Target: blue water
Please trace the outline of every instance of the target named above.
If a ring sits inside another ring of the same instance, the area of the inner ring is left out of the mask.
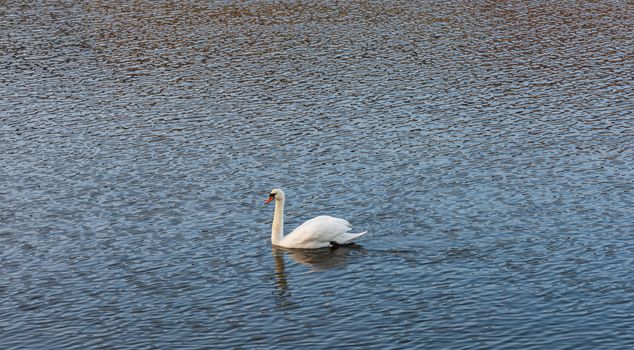
[[[284,349],[309,348],[420,349],[620,349],[634,346],[634,90],[632,85],[634,8],[628,2],[367,2],[116,2],[94,4],[9,2],[0,6],[0,266],[0,349]],[[356,246],[309,251],[279,250],[269,245],[273,207],[262,204],[273,187],[286,191],[286,230],[320,214],[347,218],[356,231],[369,230]]]

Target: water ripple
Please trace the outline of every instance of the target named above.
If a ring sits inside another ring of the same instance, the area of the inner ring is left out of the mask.
[[[283,2],[105,2],[95,3],[0,4],[4,26],[0,26],[0,142],[0,245],[0,328],[2,349],[169,348],[347,348],[397,349],[432,348],[615,349],[634,343],[632,263],[634,123],[632,117],[632,5],[622,1],[550,2]],[[272,187],[283,187],[288,194],[287,229],[319,214],[340,215],[370,233],[354,247],[308,251],[279,250],[270,247],[271,209],[261,202]]]

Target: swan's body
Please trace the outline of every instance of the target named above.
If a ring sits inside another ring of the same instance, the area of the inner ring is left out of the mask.
[[[272,227],[271,241],[273,245],[286,248],[295,248],[310,249],[327,247],[333,244],[346,244],[359,237],[367,233],[367,231],[359,233],[347,233],[351,228],[350,223],[343,219],[330,216],[318,216],[303,223],[289,234],[284,237],[283,230],[283,214],[285,201],[284,192],[279,189],[274,189],[265,203],[275,200],[275,209]]]

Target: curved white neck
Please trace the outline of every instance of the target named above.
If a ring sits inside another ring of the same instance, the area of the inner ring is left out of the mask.
[[[284,200],[283,198],[280,200],[275,200],[275,208],[273,221],[272,226],[271,243],[277,246],[284,236],[283,235],[283,224]]]

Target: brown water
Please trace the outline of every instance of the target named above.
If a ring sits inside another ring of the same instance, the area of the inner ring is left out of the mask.
[[[0,2],[0,329],[1,349],[335,348],[400,349],[428,348],[617,349],[634,345],[634,177],[633,6],[624,1],[541,2],[410,2],[145,2],[11,2]],[[318,214],[346,217],[356,229],[370,231],[357,247],[311,251],[274,250],[269,243],[272,209],[261,203],[275,186],[287,192],[287,230]]]

